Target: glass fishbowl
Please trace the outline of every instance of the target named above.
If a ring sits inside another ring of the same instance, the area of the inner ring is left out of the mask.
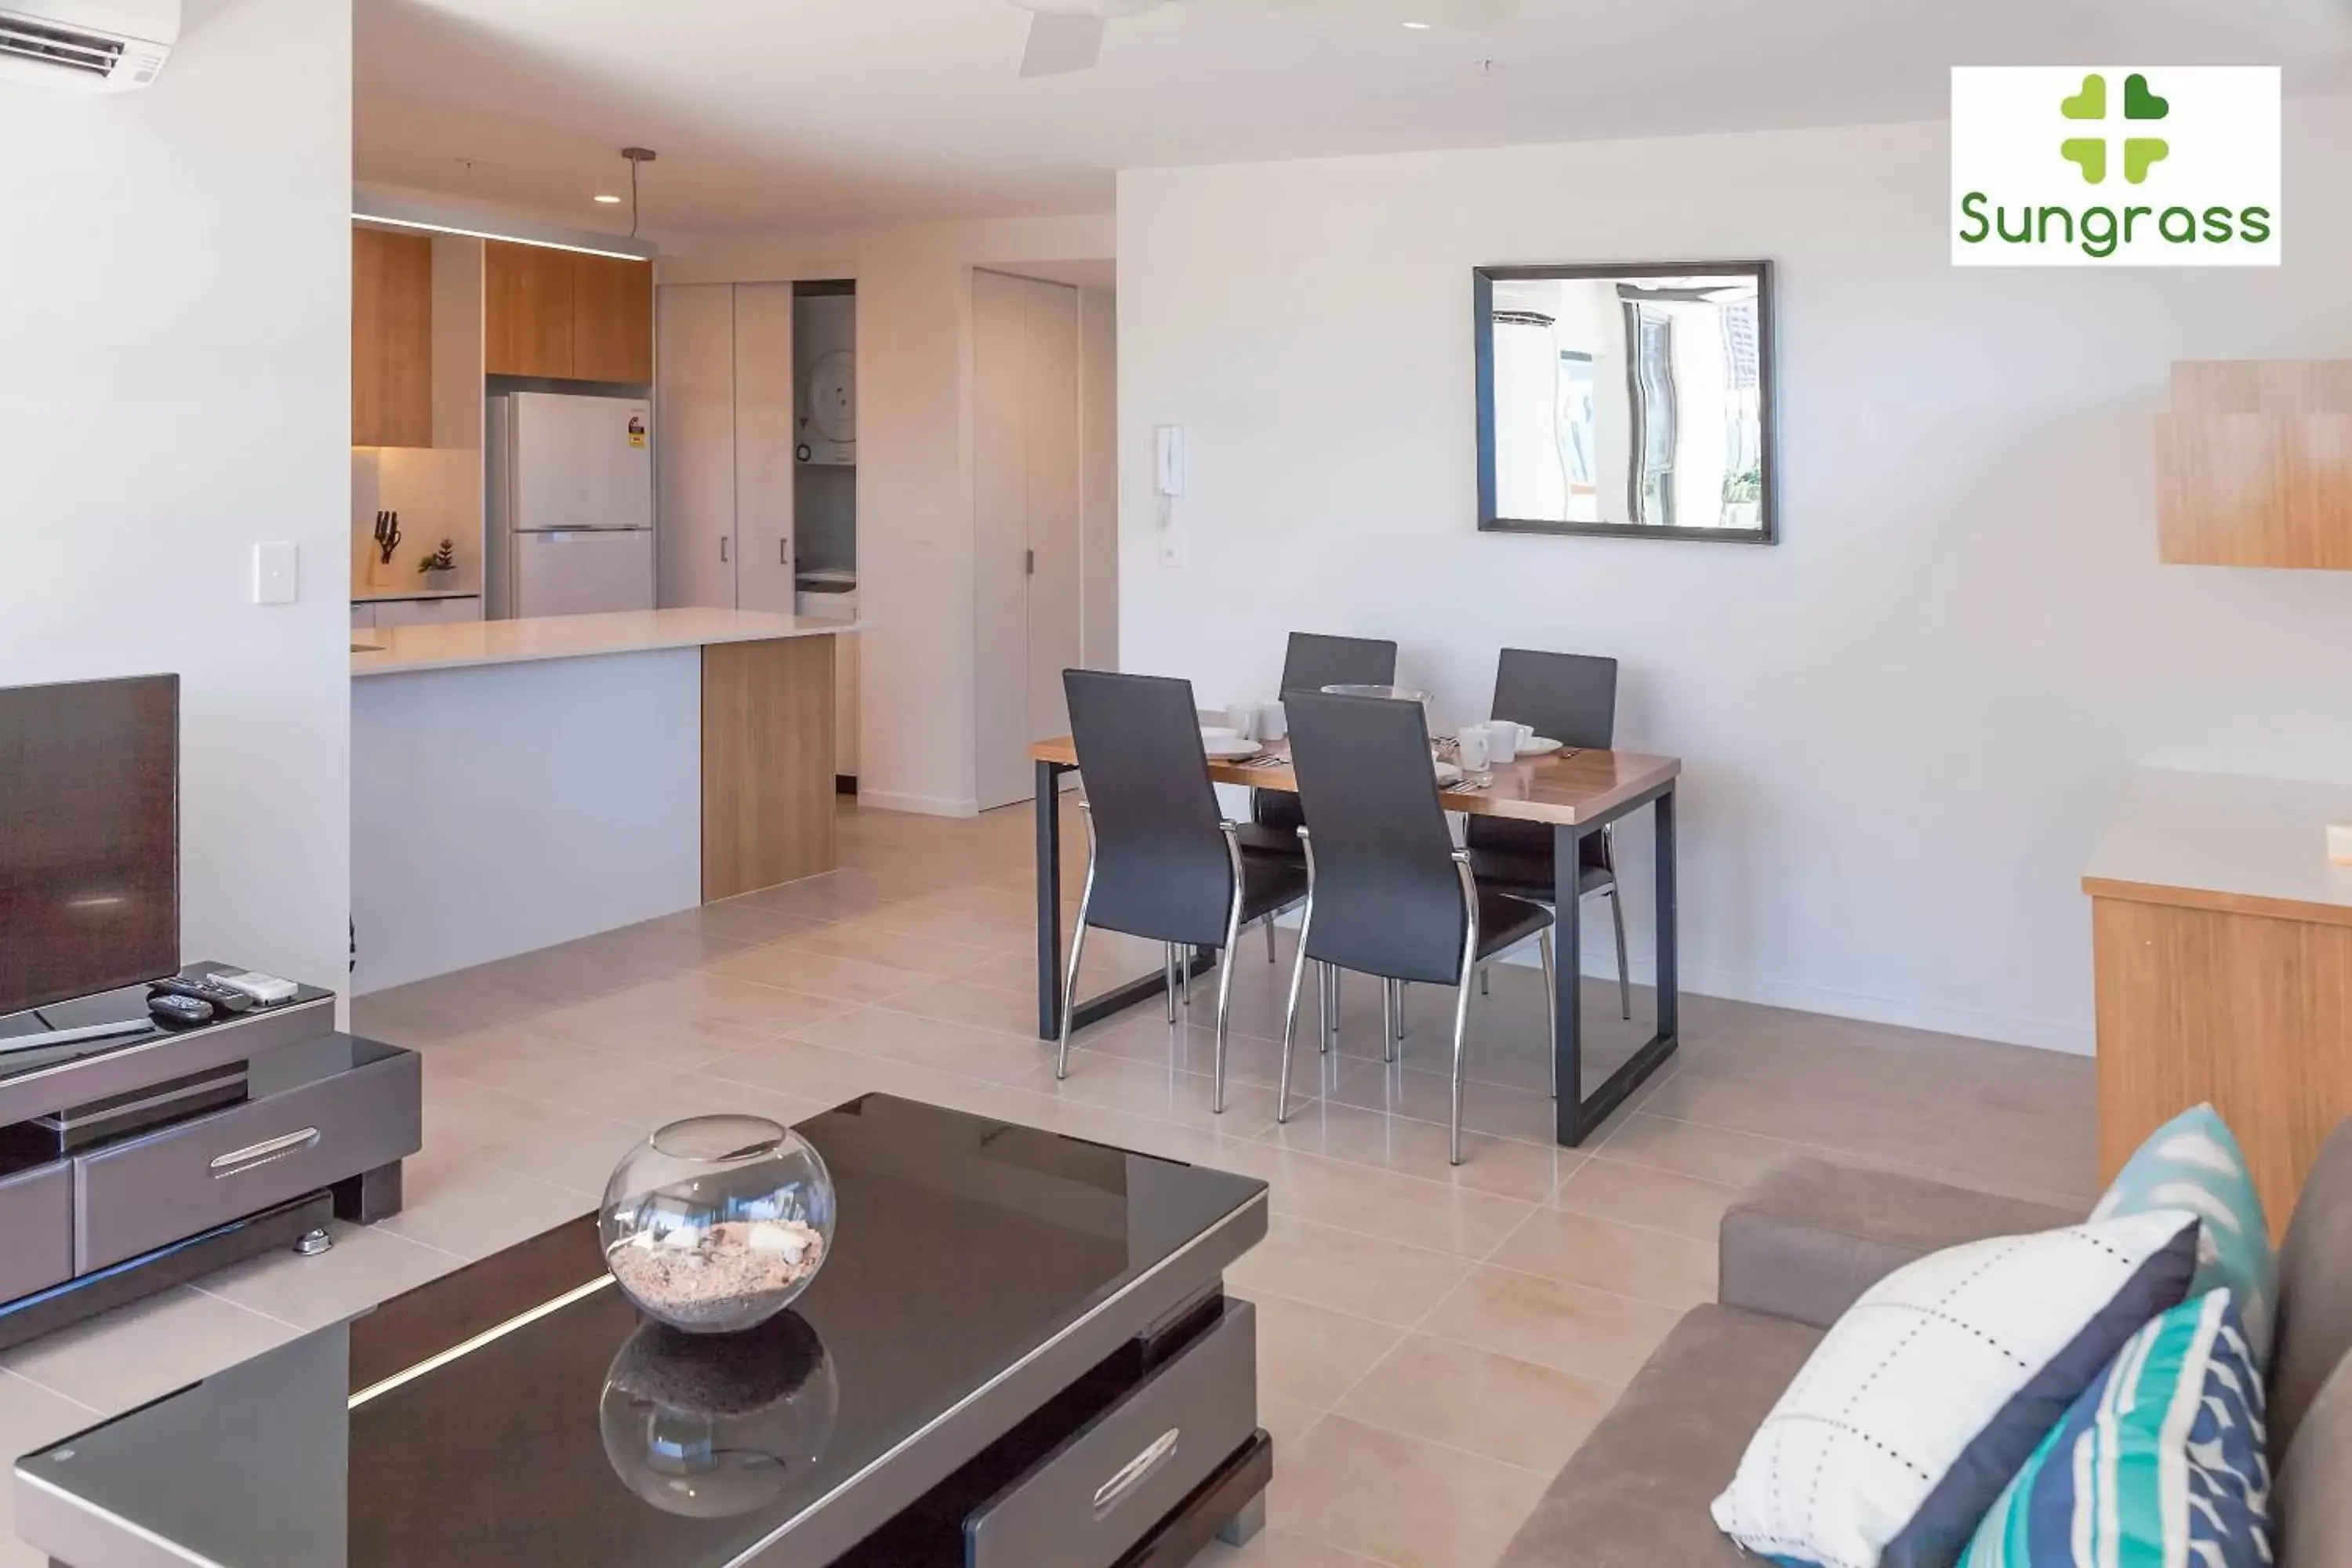
[[[838,1377],[819,1337],[798,1314],[787,1312],[752,1330],[730,1335],[688,1335],[659,1323],[646,1323],[625,1343],[610,1369],[600,1402],[600,1428],[608,1461],[631,1491],[667,1512],[695,1518],[726,1518],[772,1504],[806,1479],[827,1450],[838,1415]]]
[[[661,1127],[622,1161],[608,1182],[600,1213],[600,1234],[608,1268],[622,1290],[646,1315],[686,1332],[709,1334],[746,1331],[783,1310],[810,1283],[832,1249],[836,1201],[832,1178],[817,1151],[796,1132],[763,1117],[726,1114],[690,1118]]]

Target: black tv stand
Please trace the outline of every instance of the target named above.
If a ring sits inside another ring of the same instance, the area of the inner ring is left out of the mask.
[[[93,1026],[147,1019],[143,984],[0,1018],[0,1350],[275,1247],[323,1250],[330,1218],[369,1224],[399,1210],[401,1161],[421,1146],[421,1068],[414,1053],[335,1031],[333,993],[304,986],[292,1001],[185,1029],[87,1036]],[[9,1041],[55,1031],[79,1037],[10,1047]],[[182,971],[193,979],[235,967],[209,962]]]

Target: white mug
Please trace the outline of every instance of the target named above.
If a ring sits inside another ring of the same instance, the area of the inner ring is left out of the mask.
[[[1489,736],[1487,727],[1482,724],[1463,726],[1456,734],[1458,765],[1466,773],[1485,772],[1489,766]]]
[[[1515,761],[1520,741],[1520,726],[1509,721],[1496,721],[1485,726],[1492,763],[1499,765]]]
[[[1247,740],[1258,739],[1258,705],[1250,702],[1243,701],[1231,704],[1227,711],[1227,721],[1238,738]]]
[[[1258,739],[1270,742],[1283,740],[1286,735],[1286,717],[1283,704],[1277,700],[1265,703],[1258,709]]]

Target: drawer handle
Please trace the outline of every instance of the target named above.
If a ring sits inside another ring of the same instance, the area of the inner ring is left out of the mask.
[[[320,1140],[318,1129],[310,1127],[265,1141],[215,1157],[209,1162],[210,1173],[217,1179],[244,1172],[314,1145]]]
[[[1108,1510],[1158,1467],[1176,1452],[1181,1428],[1171,1427],[1156,1438],[1102,1485],[1094,1494],[1093,1506],[1097,1513]]]

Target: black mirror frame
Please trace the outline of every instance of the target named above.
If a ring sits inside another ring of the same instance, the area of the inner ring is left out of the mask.
[[[1716,542],[1769,545],[1777,542],[1777,411],[1774,267],[1769,258],[1711,261],[1486,266],[1474,268],[1474,369],[1477,451],[1478,530],[1483,531],[1704,541]],[[1758,367],[1759,394],[1760,527],[1744,531],[1609,522],[1571,522],[1504,518],[1497,516],[1493,394],[1493,290],[1497,280],[1664,277],[1706,275],[1752,276],[1758,286]]]

